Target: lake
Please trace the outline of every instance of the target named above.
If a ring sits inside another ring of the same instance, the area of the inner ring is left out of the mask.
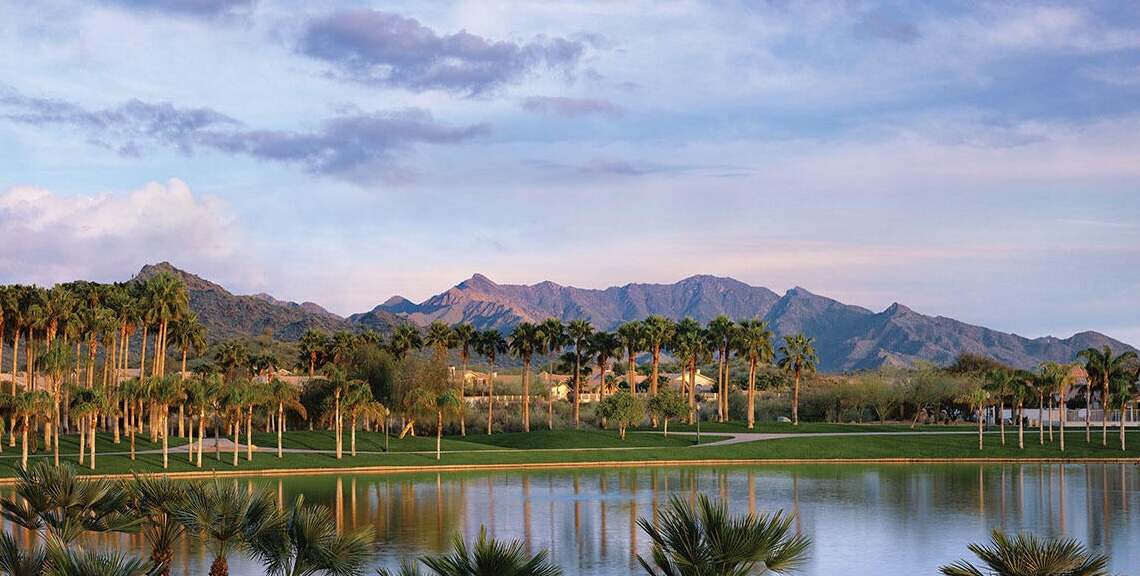
[[[700,492],[728,500],[734,512],[769,512],[781,509],[797,514],[796,527],[815,541],[803,575],[863,574],[892,575],[936,574],[938,566],[965,557],[967,543],[986,540],[992,528],[1076,538],[1098,551],[1110,554],[1114,572],[1134,571],[1140,559],[1140,475],[1135,465],[1108,464],[1024,465],[829,465],[599,469],[572,471],[423,475],[358,475],[267,478],[238,482],[265,486],[290,502],[297,494],[334,508],[338,523],[345,528],[372,526],[377,534],[377,566],[396,566],[402,558],[447,551],[453,533],[472,538],[483,524],[494,537],[524,539],[534,551],[545,547],[568,574],[607,575],[642,573],[635,556],[647,551],[647,537],[635,527],[637,518],[651,514],[674,494],[687,499]],[[196,575],[207,573],[210,560],[194,544],[187,544],[177,553],[174,574]],[[261,575],[261,566],[243,558],[231,558],[231,575]],[[105,545],[143,547],[137,535],[118,535],[102,538]]]

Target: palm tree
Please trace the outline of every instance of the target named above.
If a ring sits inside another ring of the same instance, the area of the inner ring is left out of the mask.
[[[351,380],[343,398],[343,411],[348,414],[350,421],[350,454],[356,457],[356,432],[358,420],[362,416],[367,417],[385,412],[385,408],[374,399],[371,388],[364,380]]]
[[[307,576],[319,574],[344,575],[360,574],[370,558],[373,535],[371,527],[343,534],[339,533],[332,513],[326,506],[305,505],[303,496],[298,496],[290,508],[276,516],[270,527],[250,541],[251,553],[263,563],[267,574],[286,576]]]
[[[28,469],[28,443],[32,417],[36,417],[51,406],[51,398],[46,392],[38,391],[25,391],[17,393],[11,399],[12,418],[20,420],[21,438],[21,469]]]
[[[276,524],[275,502],[272,496],[263,490],[248,492],[235,482],[224,482],[216,481],[189,485],[183,505],[174,511],[175,518],[185,526],[188,532],[200,540],[214,557],[209,572],[210,576],[228,576],[228,557],[236,551],[250,548],[252,543],[260,541],[270,534]]]
[[[55,465],[59,465],[59,443],[58,438],[60,433],[62,392],[64,376],[71,370],[73,359],[70,347],[65,343],[56,341],[49,345],[47,350],[39,360],[39,364],[48,378],[49,393],[52,398],[52,410],[44,424],[45,427],[51,430],[54,436],[53,449]]]
[[[672,339],[676,329],[676,323],[662,316],[652,315],[645,319],[643,323],[644,327],[643,334],[651,356],[651,371],[649,381],[649,393],[652,397],[657,394],[661,349]],[[653,417],[653,426],[656,427],[656,417]]]
[[[1045,362],[1041,368],[1043,381],[1047,386],[1050,396],[1055,393],[1058,395],[1060,406],[1060,431],[1059,438],[1061,452],[1065,451],[1066,404],[1069,386],[1071,382],[1072,366],[1053,362]]]
[[[421,557],[419,561],[436,576],[508,575],[515,576],[561,576],[562,572],[561,568],[549,561],[549,552],[545,548],[532,556],[525,551],[525,544],[520,540],[501,542],[487,536],[486,527],[481,525],[478,538],[473,547],[469,547],[458,534],[453,541],[453,552],[447,555]],[[405,563],[397,574],[385,569],[378,570],[379,576],[414,576],[419,574],[414,565]]]
[[[487,359],[489,364],[487,398],[487,435],[493,434],[493,413],[495,366],[496,359],[498,354],[506,352],[507,344],[501,333],[493,328],[479,333],[476,343],[476,350]]]
[[[1006,441],[1005,437],[1004,404],[1005,400],[1012,392],[1015,381],[1015,376],[1010,370],[1002,368],[990,370],[986,372],[985,377],[986,381],[984,387],[997,402],[997,419],[999,423],[1001,442],[1004,447]]]
[[[568,340],[574,347],[574,372],[573,376],[574,388],[574,401],[573,416],[576,428],[580,426],[580,416],[582,359],[586,351],[585,346],[594,329],[588,319],[577,319],[570,322],[567,329]]]
[[[737,333],[736,344],[738,354],[747,358],[749,363],[749,380],[747,396],[747,422],[749,430],[754,427],[755,413],[755,381],[758,365],[763,364],[769,364],[773,358],[772,335],[767,323],[761,320],[746,320],[739,323],[740,328]]]
[[[530,432],[530,405],[531,401],[530,388],[530,370],[533,354],[541,348],[544,338],[540,328],[534,324],[525,321],[516,325],[508,340],[508,348],[523,361],[523,373],[522,377],[523,391],[523,424],[524,432]]]
[[[636,365],[636,356],[645,349],[644,324],[639,321],[630,321],[619,326],[616,331],[626,353],[627,361],[626,381],[631,394],[637,395],[636,378],[637,374]]]
[[[308,373],[310,378],[315,377],[315,371],[318,360],[327,348],[327,337],[321,332],[315,330],[309,329],[300,337],[299,346],[302,354],[307,361],[308,365]]]
[[[709,339],[710,349],[718,355],[718,417],[721,422],[728,420],[728,405],[727,401],[729,382],[728,359],[732,351],[734,338],[737,327],[727,316],[720,315],[708,322],[707,335]]]
[[[16,525],[38,533],[43,541],[56,543],[65,547],[76,543],[80,537],[89,532],[131,532],[138,529],[141,521],[128,511],[128,495],[118,482],[101,479],[93,480],[79,477],[74,466],[67,463],[57,467],[48,462],[40,461],[17,471],[13,495],[0,499],[0,516]]]
[[[159,376],[164,376],[169,324],[188,312],[189,304],[189,295],[182,281],[172,274],[164,272],[152,277],[148,282],[150,288],[152,313],[157,322],[158,331],[155,342],[155,373]]]
[[[404,359],[411,350],[417,350],[421,348],[423,344],[421,334],[418,328],[411,324],[401,324],[394,329],[389,345],[392,353],[400,359]]]
[[[638,525],[652,540],[652,549],[649,560],[638,554],[638,560],[647,573],[654,576],[720,576],[775,573],[785,574],[797,570],[806,560],[811,541],[805,536],[793,533],[793,517],[780,511],[770,515],[734,517],[730,515],[725,503],[713,503],[706,495],[700,494],[695,508],[677,496],[672,497],[668,506],[653,519],[639,518]]]
[[[996,528],[992,533],[990,545],[970,544],[968,548],[981,562],[980,568],[965,560],[940,567],[940,572],[947,576],[1110,576],[1107,567],[1109,556],[1090,553],[1083,545],[1071,539],[1041,539],[1033,535],[1021,534],[1011,537]]]
[[[283,458],[283,434],[286,425],[285,410],[289,409],[298,414],[303,418],[308,418],[304,405],[300,403],[300,388],[276,378],[269,383],[269,396],[276,407],[275,411],[277,440],[277,458]]]
[[[1012,373],[1013,377],[1010,384],[1010,393],[1012,398],[1012,402],[1016,405],[1017,411],[1018,433],[1018,441],[1019,449],[1024,449],[1024,404],[1026,399],[1032,397],[1033,391],[1033,379],[1032,375],[1023,371]]]
[[[618,357],[623,353],[623,343],[615,333],[604,331],[598,331],[592,335],[586,346],[598,369],[599,378],[598,382],[599,400],[604,399],[606,390],[606,378],[611,359]]]
[[[142,535],[151,548],[150,562],[159,569],[161,575],[170,576],[170,565],[174,555],[174,547],[182,538],[185,532],[185,525],[177,520],[174,512],[183,506],[187,490],[186,483],[162,477],[141,477],[136,475],[125,487],[129,496],[129,510],[142,520]]]
[[[961,394],[957,400],[968,405],[973,411],[977,418],[978,440],[978,450],[983,450],[984,416],[985,410],[989,403],[989,393],[984,387],[978,386],[973,386]]]
[[[163,455],[163,469],[168,468],[169,446],[169,420],[170,404],[183,402],[186,396],[182,387],[181,377],[160,377],[153,378],[151,393],[152,401],[156,403],[158,408],[158,423],[161,435]]]
[[[1122,371],[1118,371],[1113,378],[1110,387],[1111,392],[1109,396],[1109,402],[1111,406],[1120,411],[1119,430],[1120,447],[1122,451],[1126,451],[1126,439],[1125,435],[1126,419],[1126,410],[1128,406],[1133,400],[1135,395],[1134,384],[1136,378],[1133,374]]]
[[[555,357],[565,344],[566,337],[564,324],[557,318],[549,317],[540,324],[540,329],[543,335],[543,340],[540,353]],[[553,367],[551,362],[547,371],[547,388],[548,428],[553,430],[554,383],[552,376]]]
[[[221,343],[215,353],[214,358],[215,363],[220,367],[227,383],[231,384],[237,379],[239,369],[243,369],[248,364],[249,352],[246,346],[241,342],[234,340],[230,340]]]
[[[440,391],[433,391],[426,388],[417,388],[414,392],[414,403],[417,412],[430,413],[436,417],[436,461],[441,459],[441,443],[443,426],[445,417],[449,417],[457,413],[462,408],[455,390],[447,389]]]
[[[696,321],[690,318],[684,318],[678,325],[670,350],[675,357],[681,361],[682,375],[688,372],[687,392],[689,408],[689,424],[693,423],[698,409],[696,399],[695,379],[698,363],[705,360],[708,355],[707,337],[702,326]]]
[[[185,383],[186,404],[190,414],[188,457],[189,463],[194,463],[197,454],[199,468],[201,465],[201,456],[204,445],[205,431],[206,411],[212,408],[215,398],[222,386],[220,375],[207,370],[196,372],[195,377]],[[197,422],[197,448],[195,448],[195,422]]]
[[[778,365],[794,377],[793,399],[793,424],[798,426],[798,410],[800,383],[802,375],[814,373],[818,360],[814,347],[814,339],[808,337],[802,334],[785,336],[785,344],[779,348],[782,356]]]
[[[1111,348],[1106,344],[1101,351],[1091,347],[1078,353],[1078,356],[1085,359],[1085,367],[1089,377],[1090,385],[1095,381],[1100,384],[1102,392],[1102,405],[1104,412],[1102,419],[1102,444],[1107,447],[1107,430],[1108,408],[1107,404],[1110,392],[1110,386],[1114,375],[1122,371],[1125,361],[1137,358],[1136,351],[1126,351],[1118,355],[1114,356]]]
[[[360,382],[356,380],[350,381],[340,369],[333,365],[326,370],[326,375],[330,384],[333,400],[332,420],[336,447],[336,459],[341,459],[343,455],[343,419],[341,401],[348,391]]]
[[[459,379],[458,386],[459,395],[461,403],[466,407],[465,392],[465,384],[472,347],[475,343],[478,332],[472,324],[468,323],[461,323],[454,326],[453,330],[455,345],[459,350],[462,371]],[[466,436],[465,427],[465,409],[460,414],[460,432],[462,436]]]
[[[432,348],[436,354],[445,357],[447,351],[455,346],[455,336],[450,326],[441,321],[437,320],[429,324],[424,340],[424,344]]]

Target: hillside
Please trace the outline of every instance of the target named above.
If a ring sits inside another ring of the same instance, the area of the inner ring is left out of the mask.
[[[632,284],[600,290],[570,287],[547,282],[530,285],[500,285],[479,274],[417,305],[401,297],[393,297],[368,314],[383,311],[423,326],[437,319],[447,323],[470,322],[480,328],[508,329],[521,321],[539,321],[550,316],[566,320],[588,318],[597,328],[612,329],[623,322],[657,314],[676,319],[691,317],[704,322],[722,313],[734,319],[764,318],[779,336],[801,332],[814,336],[823,371],[839,371],[872,368],[886,364],[910,364],[917,360],[946,364],[963,352],[983,354],[1017,367],[1029,368],[1047,360],[1071,362],[1079,349],[1107,344],[1118,350],[1133,348],[1097,332],[1083,332],[1065,339],[1050,337],[1031,339],[957,321],[951,318],[926,316],[897,303],[878,313],[817,295],[797,286],[781,296],[766,288],[754,287],[727,277],[693,276],[672,284]]]

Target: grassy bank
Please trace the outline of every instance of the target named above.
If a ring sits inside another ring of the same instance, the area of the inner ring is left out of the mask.
[[[222,451],[220,462],[208,449],[202,470],[189,464],[186,453],[170,453],[170,472],[291,470],[315,468],[405,467],[513,465],[537,465],[626,462],[774,461],[1007,459],[1109,459],[1130,458],[1140,460],[1140,432],[1129,432],[1131,447],[1126,453],[1113,446],[1116,437],[1110,437],[1110,447],[1102,447],[1096,435],[1092,444],[1085,444],[1083,432],[1070,431],[1066,437],[1067,451],[1061,454],[1057,443],[1038,445],[1036,435],[1027,436],[1026,450],[1016,448],[1016,435],[1007,435],[1007,446],[1001,446],[998,434],[986,434],[986,449],[978,451],[976,435],[919,435],[815,436],[806,433],[798,437],[716,446],[694,446],[691,434],[666,437],[652,434],[631,434],[625,442],[609,431],[540,431],[524,434],[479,435],[445,439],[443,457],[438,463],[429,451],[434,449],[434,438],[390,439],[390,452],[382,453],[383,437],[380,433],[357,433],[359,456],[339,459],[328,453],[287,453],[280,460],[270,451],[256,452],[252,461],[246,461],[244,450],[240,452],[238,468],[231,466],[232,452]],[[161,472],[161,454],[140,454],[134,462],[113,445],[99,457],[97,473]],[[287,435],[289,447],[323,450],[332,449],[332,436],[326,432],[294,432]],[[8,449],[1,461],[7,464],[0,473],[9,477],[19,457]],[[259,438],[266,449],[272,448],[268,435]],[[75,462],[76,458],[70,454],[63,459]]]

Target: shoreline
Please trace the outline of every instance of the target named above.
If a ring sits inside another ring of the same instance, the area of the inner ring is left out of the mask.
[[[314,475],[398,474],[482,472],[535,470],[556,470],[574,468],[590,468],[595,469],[649,467],[661,468],[715,466],[777,466],[826,464],[835,465],[904,465],[927,464],[1127,464],[1140,465],[1140,457],[1106,458],[979,458],[856,458],[834,459],[719,459],[671,460],[607,461],[533,463],[475,464],[453,464],[401,466],[385,465],[373,466],[263,469],[259,470],[226,470],[163,472],[143,472],[136,474],[141,477],[165,477],[188,480],[212,478],[242,478]],[[83,475],[89,479],[126,480],[135,477],[132,473]],[[14,477],[0,478],[0,486],[11,486],[17,481]]]

